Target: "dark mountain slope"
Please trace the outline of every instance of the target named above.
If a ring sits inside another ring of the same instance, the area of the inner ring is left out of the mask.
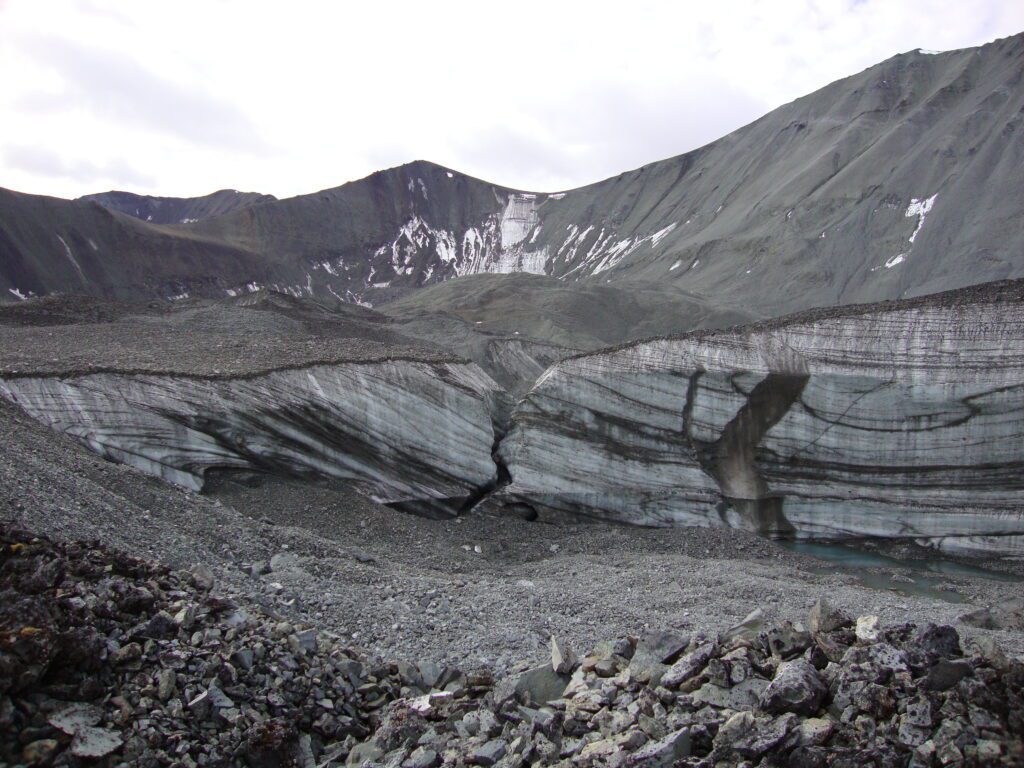
[[[266,194],[241,192],[237,190],[225,189],[204,196],[191,198],[161,197],[142,195],[121,191],[113,191],[83,196],[78,200],[95,202],[106,208],[120,212],[142,220],[158,224],[187,224],[226,213],[261,202],[274,201],[275,197]]]
[[[529,272],[574,280],[668,285],[756,315],[774,315],[809,307],[898,298],[1024,274],[1024,184],[1024,34],[976,48],[939,54],[905,53],[793,102],[707,146],[580,189],[552,194],[517,192],[418,161],[311,195],[254,204],[189,224],[134,231],[133,238],[102,240],[78,230],[80,211],[51,204],[46,217],[14,222],[16,205],[0,210],[3,228],[21,230],[21,242],[46,242],[46,249],[0,262],[0,292],[110,291],[111,276],[128,264],[140,274],[121,289],[136,298],[184,294],[222,296],[269,286],[298,295],[382,304],[430,284],[473,273]],[[83,266],[84,279],[71,286],[68,258],[52,235],[59,228],[95,240],[103,262]],[[194,278],[180,268],[183,253],[194,254],[199,266]],[[159,254],[173,247],[164,240],[181,241],[169,266]]]
[[[506,205],[511,191],[422,160],[380,172],[337,188],[252,207],[195,224],[194,232],[263,253],[288,265],[301,265],[297,283],[312,285],[313,294],[332,293],[350,300],[372,295],[375,303],[423,285],[468,273],[487,271],[487,256],[495,256],[502,250],[498,218]]]
[[[193,292],[224,296],[224,288],[245,278],[273,282],[273,275],[261,256],[215,241],[142,222],[104,208],[94,202],[74,201],[18,193],[0,189],[0,292],[5,300],[55,293],[77,293],[123,299],[181,295]]]

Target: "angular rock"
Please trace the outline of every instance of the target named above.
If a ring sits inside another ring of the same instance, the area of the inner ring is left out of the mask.
[[[48,719],[49,724],[68,735],[73,736],[82,728],[97,725],[103,717],[102,709],[92,704],[84,703],[76,703],[64,707],[50,715]]]
[[[600,659],[594,666],[593,670],[599,677],[613,677],[626,668],[629,663],[627,659],[616,654],[613,654]]]
[[[958,620],[967,625],[985,629],[998,630],[1024,630],[1024,598],[1014,597],[990,606],[961,615]]]
[[[792,714],[786,714],[774,719],[757,718],[751,712],[740,712],[732,717],[723,725],[715,739],[715,746],[738,754],[749,759],[756,759],[770,751],[783,742],[791,729],[796,725],[797,717]]]
[[[763,641],[772,655],[783,660],[790,659],[806,651],[813,643],[810,633],[801,626],[785,620],[781,624],[767,630],[763,635]]]
[[[931,729],[934,724],[935,716],[932,702],[924,696],[920,696],[907,702],[905,712],[901,719],[902,724],[918,727],[926,729]]]
[[[147,622],[139,628],[135,634],[138,637],[149,639],[164,640],[172,638],[176,636],[179,629],[179,625],[170,614],[165,611],[159,611]]]
[[[738,623],[727,630],[723,634],[722,643],[727,644],[735,641],[754,640],[761,631],[764,625],[764,614],[761,608],[757,608],[752,611]]]
[[[505,756],[507,752],[507,745],[503,740],[497,739],[489,741],[473,751],[469,757],[469,762],[473,764],[483,766],[486,768],[495,764]]]
[[[683,682],[701,672],[713,655],[716,649],[715,643],[709,641],[699,646],[676,661],[661,677],[661,685],[670,689],[677,687]]]
[[[801,721],[790,733],[786,739],[785,748],[790,749],[795,749],[799,747],[811,747],[824,745],[835,731],[836,722],[829,718],[812,718]]]
[[[627,764],[639,768],[669,768],[679,760],[690,755],[691,751],[690,728],[683,727],[655,741],[650,742],[636,750],[627,760]]]
[[[423,682],[424,687],[428,690],[436,686],[443,673],[443,669],[436,662],[420,662],[417,666],[421,678]]]
[[[734,710],[749,709],[756,705],[764,691],[769,686],[769,681],[756,677],[747,679],[736,685],[726,688],[709,683],[705,684],[691,694],[695,702],[718,708],[725,708]]]
[[[346,763],[350,766],[360,766],[366,763],[372,763],[376,761],[384,755],[384,751],[372,741],[367,741],[354,746],[347,757]]]
[[[433,749],[424,746],[420,746],[414,750],[402,764],[402,768],[434,768],[441,763],[440,755]]]
[[[309,653],[313,652],[317,649],[318,635],[316,629],[308,629],[297,633],[293,636],[296,644],[303,652]]]
[[[81,726],[76,732],[71,745],[71,751],[74,756],[82,758],[99,758],[104,757],[118,750],[124,742],[119,734],[110,730],[89,726]]]
[[[170,669],[163,669],[158,675],[158,680],[157,691],[158,699],[162,702],[166,702],[174,692],[176,681],[176,674],[174,670]]]
[[[808,716],[814,715],[819,711],[828,691],[814,667],[803,659],[781,662],[774,678],[761,695],[759,703],[763,710],[777,714],[788,712]]]
[[[55,739],[41,739],[28,743],[22,751],[22,758],[25,764],[29,766],[44,765],[50,764],[60,747],[59,742]]]
[[[494,694],[496,702],[501,703],[515,697],[519,702],[528,706],[540,706],[561,697],[569,684],[570,676],[558,674],[547,664],[506,678],[496,686]]]
[[[919,652],[923,653],[926,659],[933,664],[938,661],[953,658],[958,658],[963,655],[958,632],[954,627],[946,625],[937,625],[929,623],[918,630],[916,634],[910,642],[910,647]]]
[[[826,597],[820,597],[811,609],[808,615],[808,629],[812,634],[829,633],[849,627],[853,624],[853,619],[842,610],[831,605]]]
[[[551,662],[553,671],[559,675],[568,675],[572,673],[578,664],[578,658],[571,648],[566,645],[564,641],[560,643],[555,636],[552,635],[550,640],[551,652]]]
[[[964,660],[953,660],[941,659],[930,668],[921,684],[926,690],[939,691],[945,691],[956,685],[963,679],[973,674],[973,668],[970,663]]]
[[[857,646],[849,648],[843,656],[841,663],[845,666],[856,665],[863,670],[864,679],[872,679],[876,682],[885,682],[893,673],[909,671],[906,653],[886,643],[877,643],[867,646]]]
[[[857,640],[863,643],[869,643],[876,642],[879,638],[881,629],[879,616],[870,615],[858,617],[856,623],[856,636]]]
[[[191,579],[193,584],[200,590],[209,591],[215,586],[215,577],[213,572],[207,564],[202,563],[194,566],[191,571]]]

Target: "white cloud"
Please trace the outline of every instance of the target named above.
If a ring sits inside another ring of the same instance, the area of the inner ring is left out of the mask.
[[[6,85],[0,92],[0,169],[3,186],[69,197],[96,190],[96,182],[153,193],[191,195],[225,187],[252,189],[283,196],[333,186],[382,168],[423,157],[511,187],[554,190],[582,184],[704,144],[787,101],[913,47],[945,49],[974,45],[1024,29],[1024,3],[979,0],[921,5],[883,0],[782,0],[704,4],[667,2],[613,3],[524,0],[501,4],[472,2],[276,3],[236,0],[181,0],[173,4],[76,0],[10,0],[0,5],[0,66]]]

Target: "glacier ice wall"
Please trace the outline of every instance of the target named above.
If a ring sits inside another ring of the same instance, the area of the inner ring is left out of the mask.
[[[243,378],[206,378],[175,375],[106,373],[60,377],[25,377],[0,380],[0,393],[55,429],[76,438],[100,454],[197,491],[202,487],[204,473],[210,468],[244,468],[299,475],[346,479],[375,499],[428,514],[451,514],[496,477],[491,452],[496,436],[492,414],[500,413],[503,393],[476,365],[395,360],[370,363],[342,363],[284,370]]]
[[[499,449],[512,481],[501,493],[507,503],[529,504],[544,515],[594,517],[645,525],[733,525],[780,537],[837,539],[870,536],[907,538],[946,549],[1024,553],[1024,329],[1018,309],[986,304],[837,314],[833,317],[644,342],[566,360],[551,367],[513,412],[513,427]]]

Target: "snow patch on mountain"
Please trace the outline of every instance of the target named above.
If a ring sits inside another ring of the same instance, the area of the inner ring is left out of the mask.
[[[937,197],[937,193],[929,198],[925,199],[921,199],[913,198],[905,213],[905,217],[910,218],[917,216],[918,220],[917,226],[912,234],[909,238],[909,243],[914,243],[917,236],[921,230],[924,224],[926,216],[930,212]]]
[[[537,211],[536,195],[530,194],[509,194],[508,202],[501,216],[501,244],[505,249],[523,241],[534,227],[539,224],[539,217]]]
[[[595,275],[612,268],[627,256],[633,253],[646,244],[655,249],[677,226],[675,221],[659,230],[643,237],[629,237],[617,240],[614,229],[605,234],[605,227],[601,230],[597,238],[580,262],[565,273],[565,277],[575,273]],[[575,225],[570,225],[570,235],[562,246],[563,249],[573,243],[566,256],[567,261],[574,261],[578,250],[593,227],[589,227],[577,235]]]
[[[69,245],[60,235],[55,235],[64,248],[66,255],[79,274],[84,284],[88,282],[86,277],[79,263],[76,259]]]
[[[650,236],[652,247],[657,247],[662,240],[676,228],[677,223],[673,222],[667,226]]]
[[[501,210],[486,217],[483,221],[460,232],[434,226],[421,215],[414,215],[400,227],[394,239],[376,248],[371,257],[371,271],[364,284],[369,288],[386,287],[380,279],[374,280],[374,272],[389,269],[380,259],[386,258],[395,276],[412,275],[417,269],[421,272],[420,283],[469,274],[523,272],[545,274],[550,254],[547,247],[532,248],[540,234],[540,219],[537,213],[537,195],[525,193],[510,193]]]

